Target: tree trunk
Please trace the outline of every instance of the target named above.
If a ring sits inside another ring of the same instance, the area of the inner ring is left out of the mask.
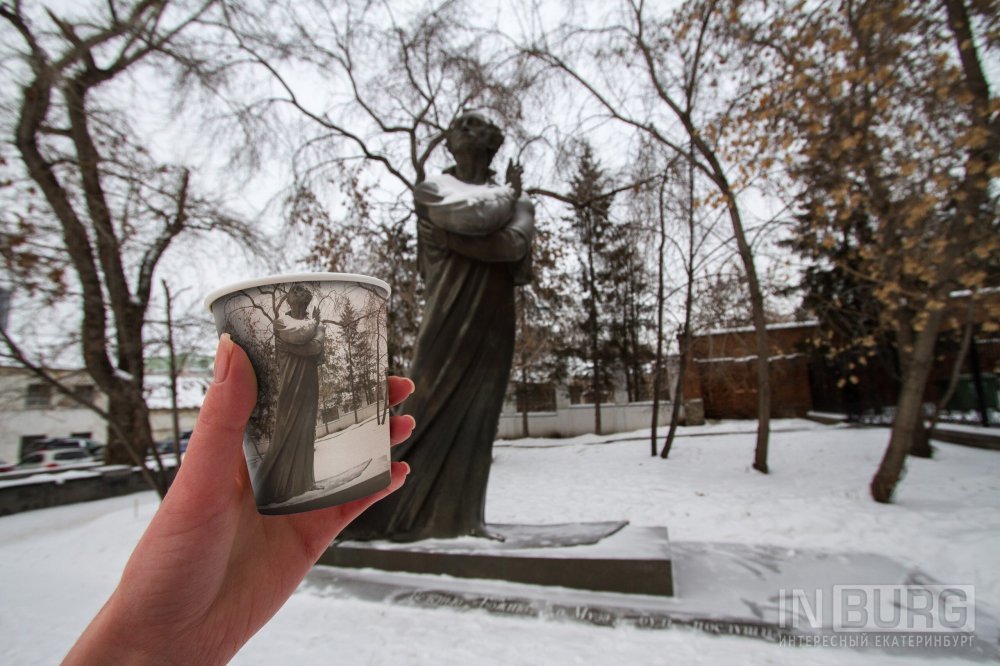
[[[686,320],[685,325],[686,330],[683,336],[682,347],[678,367],[678,373],[673,398],[670,425],[660,457],[664,459],[668,458],[677,429],[680,409],[683,402],[683,384],[684,376],[687,370],[687,359],[690,347],[690,323]]]
[[[659,417],[659,402],[661,383],[663,348],[663,311],[665,298],[664,279],[664,256],[666,239],[665,218],[663,208],[663,191],[666,181],[665,176],[661,183],[659,191],[659,219],[660,225],[659,234],[658,260],[657,307],[657,342],[654,368],[653,405],[650,440],[651,450],[651,456],[657,456],[657,433]]]
[[[763,299],[751,250],[745,236],[739,214],[735,208],[735,203],[730,194],[730,212],[739,252],[746,274],[752,309],[757,357],[758,426],[753,468],[765,475],[769,471],[767,459],[768,452],[771,399],[769,363],[769,347]]]
[[[688,163],[688,211],[687,220],[689,233],[687,262],[685,267],[686,279],[684,322],[680,344],[680,355],[678,367],[678,374],[672,401],[672,408],[670,425],[660,457],[667,460],[675,436],[679,418],[680,407],[683,401],[683,383],[692,341],[691,323],[693,304],[695,248],[694,185],[695,181],[694,160],[694,145],[692,140]]]
[[[521,372],[521,383],[522,405],[522,436],[526,438],[529,437],[529,428],[527,390],[527,382],[526,369],[524,365],[522,365]]]
[[[974,307],[972,299],[970,298],[962,339],[949,378],[949,382],[943,395],[936,406],[929,430],[933,432],[938,422],[941,412],[952,398],[960,380],[961,369],[968,354],[972,338],[974,323],[973,319]]]
[[[975,341],[973,338],[969,350],[969,356],[972,372],[974,389],[976,394],[978,410],[980,415],[980,424],[984,427],[989,427],[989,421],[988,410],[982,380],[982,372]]]
[[[157,465],[156,474],[146,467],[146,456],[151,450],[158,459],[155,449],[149,424],[149,415],[140,391],[137,396],[133,386],[128,387],[109,394],[107,444],[106,459],[109,464],[120,464],[139,467],[145,479],[161,498],[165,496],[168,484],[162,465]]]
[[[380,390],[382,383],[388,380],[384,377],[378,377],[378,368],[380,356],[380,342],[378,334],[378,321],[376,318],[375,331],[375,361],[373,370],[375,375],[375,389],[374,394],[376,406],[376,422],[380,425],[384,424]],[[386,395],[386,400],[389,398]]]
[[[595,433],[599,435],[603,434],[602,429],[601,407],[602,403],[601,389],[599,384],[600,368],[600,364],[595,362],[593,367],[594,375],[594,379],[592,387],[594,403]]]
[[[715,153],[696,132],[689,116],[682,116],[689,135],[698,152],[709,164],[709,168],[703,171],[710,177],[725,199],[738,251],[746,277],[752,311],[757,359],[758,426],[753,468],[763,473],[768,473],[767,461],[771,399],[769,361],[770,354],[763,297],[750,244],[747,240],[736,196]]]
[[[897,328],[897,365],[900,377],[905,377],[906,368],[912,363],[914,355],[914,348],[917,342],[914,336],[914,323],[916,316],[912,310],[907,308],[900,311],[900,322]],[[908,454],[925,458],[931,457],[929,435],[923,421],[922,409],[918,409],[913,415],[912,432]],[[901,378],[900,396],[902,392],[902,380]]]
[[[599,332],[598,321],[597,296],[596,279],[594,269],[593,250],[592,246],[593,240],[593,231],[588,232],[588,289],[590,297],[590,342],[592,362],[592,384],[591,389],[595,407],[594,416],[595,430],[596,434],[602,434],[601,411],[601,396],[600,383],[601,365],[599,359],[599,353],[598,336]]]
[[[908,354],[903,371],[903,380],[889,443],[879,468],[869,487],[874,501],[885,503],[891,502],[894,491],[903,470],[905,459],[911,448],[918,420],[922,418],[921,412],[924,389],[934,358],[934,349],[944,310],[936,310],[930,314],[925,327],[917,336],[912,353]]]
[[[911,456],[928,459],[933,457],[933,449],[930,443],[930,431],[926,426],[924,420],[924,415],[922,410],[918,410],[913,432],[913,439],[909,453]]]
[[[180,430],[178,404],[178,391],[177,386],[178,370],[176,360],[176,354],[173,336],[172,307],[172,296],[166,281],[162,279],[161,283],[165,292],[166,302],[166,315],[167,341],[169,357],[169,373],[171,396],[171,408],[173,443],[173,447],[178,467],[181,465],[183,453],[180,444]]]

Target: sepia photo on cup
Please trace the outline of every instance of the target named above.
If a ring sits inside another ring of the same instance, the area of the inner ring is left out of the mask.
[[[332,273],[310,273],[259,278],[216,290],[206,300],[220,335],[227,333],[247,352],[258,378],[258,399],[244,435],[244,451],[258,509],[262,514],[284,514],[312,510],[349,502],[387,487],[390,481],[389,432],[386,373],[388,357],[386,339],[389,285],[369,276]]]

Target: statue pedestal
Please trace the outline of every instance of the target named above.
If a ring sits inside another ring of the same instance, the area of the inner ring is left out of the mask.
[[[663,527],[635,527],[623,522],[550,525],[516,525],[492,524],[487,527],[505,538],[504,542],[472,537],[428,540],[410,543],[345,541],[334,543],[317,563],[344,568],[372,568],[387,571],[427,574],[442,574],[460,578],[494,579],[536,585],[545,585],[604,592],[666,596],[673,596],[672,564],[667,530]]]
[[[572,588],[564,582],[542,581],[542,585],[511,582],[502,570],[493,580],[461,578],[461,572],[440,570],[455,577],[431,576],[395,571],[353,568],[317,566],[307,576],[303,585],[321,597],[348,598],[413,608],[486,613],[514,618],[557,620],[606,627],[622,626],[654,630],[681,627],[715,635],[748,637],[791,646],[843,645],[861,650],[915,654],[905,633],[895,642],[892,632],[881,638],[872,635],[857,644],[860,633],[838,630],[833,612],[839,587],[852,591],[860,586],[933,585],[935,581],[920,571],[880,555],[733,543],[673,542],[667,564],[675,563],[679,572],[672,596],[655,595],[651,587],[664,579],[648,572],[637,574],[628,593]],[[628,527],[590,545],[538,548],[561,554],[548,558],[557,570],[589,568],[586,559],[604,560],[608,579],[617,577],[616,567],[629,565],[618,558],[587,558],[576,554],[589,550],[624,548],[626,553],[646,553],[659,538],[665,547],[665,529]],[[947,634],[952,642],[931,649],[943,655],[985,660],[1000,660],[1000,620],[989,605],[978,601],[975,610],[975,632]],[[334,564],[332,557],[358,557],[358,550],[431,550],[426,541],[418,544],[339,544],[326,553],[325,563]],[[566,526],[492,526],[527,534],[565,537],[568,532],[591,529],[593,525]],[[454,565],[456,561],[444,554],[435,561]],[[513,559],[505,562],[510,571],[521,566]],[[479,542],[478,538],[452,541]]]

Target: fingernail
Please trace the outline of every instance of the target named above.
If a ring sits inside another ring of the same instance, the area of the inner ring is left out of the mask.
[[[412,415],[408,415],[411,422],[411,430],[413,430],[416,426],[416,420]]]
[[[229,334],[225,332],[220,338],[214,364],[214,382],[219,383],[224,382],[228,374],[234,345]]]
[[[404,461],[403,460],[402,464],[405,465],[405,475],[407,475],[410,473],[411,469],[409,465]]]

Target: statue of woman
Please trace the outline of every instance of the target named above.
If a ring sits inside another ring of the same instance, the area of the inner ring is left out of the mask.
[[[285,502],[312,489],[314,485],[314,452],[319,393],[319,366],[321,362],[325,336],[318,309],[314,308],[311,317],[306,311],[313,296],[310,290],[299,283],[290,288],[286,301],[290,309],[274,319],[275,346],[278,362],[278,389],[275,424],[270,445],[256,476],[255,495],[259,506]]]
[[[341,536],[345,539],[387,539],[402,541],[472,535],[496,538],[484,526],[485,497],[494,441],[512,363],[515,334],[514,287],[530,281],[531,246],[534,236],[534,207],[521,190],[521,166],[508,164],[506,186],[496,183],[489,165],[504,139],[501,130],[480,112],[465,112],[454,121],[446,132],[446,146],[455,159],[455,166],[420,183],[413,192],[418,220],[419,267],[425,283],[427,300],[409,373],[417,386],[406,411],[414,416],[417,425],[409,440],[393,449],[394,460],[406,460],[413,470],[404,487],[362,515]]]

